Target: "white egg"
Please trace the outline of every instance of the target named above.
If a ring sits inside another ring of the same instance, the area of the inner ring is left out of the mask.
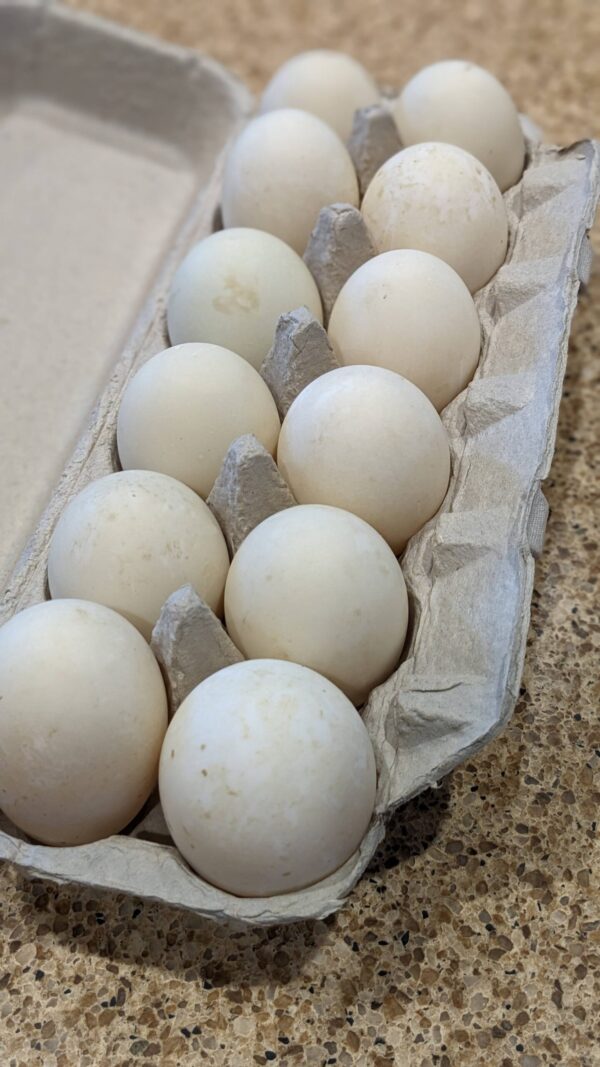
[[[459,275],[444,261],[427,253],[404,249],[385,252],[371,259],[353,273],[341,290],[330,315],[328,335],[339,362],[346,365],[357,364],[382,366],[397,372],[419,387],[440,411],[470,382],[478,362],[481,340],[481,327],[471,294]]]
[[[174,345],[186,342],[207,342],[220,345],[237,353],[258,369],[269,351],[279,316],[304,305],[322,323],[322,306],[316,283],[300,256],[273,234],[250,228],[234,228],[214,233],[194,246],[179,266],[172,284],[168,300],[167,317],[169,336]]]
[[[300,109],[312,113],[330,125],[342,140],[346,141],[351,132],[355,110],[380,102],[380,96],[377,85],[362,65],[350,55],[331,50],[320,49],[297,54],[287,61],[277,70],[264,91],[261,101],[261,110],[265,112],[282,108]]]
[[[459,60],[447,60],[424,68],[410,80],[392,106],[402,143],[407,146],[422,142],[446,142],[463,148],[482,162],[492,175],[503,192],[519,180],[523,171],[525,156],[525,144],[517,110],[508,92],[492,74],[475,64]]]
[[[229,561],[226,543],[218,523],[205,503],[188,487],[168,476],[150,471],[126,471],[107,475],[89,484],[68,503],[56,526],[51,539],[48,562],[48,578],[51,597],[76,597],[104,604],[126,617],[148,640],[164,602],[169,595],[188,582],[217,614],[222,610],[223,594]]]
[[[248,661],[223,669],[202,682],[183,702],[169,726],[161,754],[159,784],[163,812],[174,842],[190,865],[206,880],[238,896],[267,896],[290,892],[315,883],[343,865],[357,849],[368,826],[374,806],[376,779],[374,756],[366,728],[351,702],[330,682],[313,671],[293,663],[267,659]]]
[[[210,493],[228,448],[239,435],[251,433],[274,455],[280,428],[280,421],[274,400],[264,381],[248,362],[230,350],[211,344],[189,343],[165,350],[146,362],[127,386],[121,402],[118,420],[118,449],[123,469],[149,469],[169,475],[183,482],[203,497]]]
[[[225,617],[230,636],[247,658],[279,658],[303,664],[326,676],[356,704],[363,703],[371,689],[388,677],[397,664],[404,643],[408,620],[408,601],[401,567],[385,540],[361,518],[335,507],[305,505],[287,509],[266,519],[247,536],[233,559],[225,589]]]
[[[335,202],[342,202],[357,206],[359,201],[357,177],[348,151],[336,133],[322,120],[307,112],[294,109],[281,109],[263,114],[250,121],[233,145],[226,160],[222,196],[223,221],[226,227],[253,227],[276,235],[293,248],[299,255],[303,254],[321,208]]]
[[[302,391],[291,406],[284,420],[278,444],[278,464],[298,503],[328,504],[353,512],[374,527],[397,553],[438,509],[446,492],[450,469],[449,445],[445,429],[433,405],[417,387],[394,372],[379,367],[349,366],[334,370],[318,378]]]
[[[80,845],[117,833],[136,815],[156,785],[160,750],[167,726],[167,700],[160,670],[146,642],[125,619],[103,606],[79,600],[43,602],[16,615],[0,629],[0,807],[18,828],[39,841],[53,845]]]
[[[505,206],[498,186],[483,164],[461,148],[447,144],[428,142],[404,149],[385,162],[372,179],[362,203],[363,215],[378,252],[407,248],[428,252],[441,258],[456,270],[472,293],[486,284],[504,261],[508,242],[508,222]]]

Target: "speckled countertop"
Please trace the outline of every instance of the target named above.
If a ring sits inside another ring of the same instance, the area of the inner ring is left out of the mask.
[[[546,548],[537,570],[528,653],[519,704],[505,735],[443,783],[399,812],[384,846],[343,912],[327,921],[255,933],[213,926],[159,906],[121,897],[93,895],[30,881],[6,866],[0,868],[0,1065],[7,1067],[161,1064],[230,1066],[277,1063],[379,1067],[491,1067],[596,1067],[600,1062],[600,864],[597,832],[600,752],[599,614],[600,260],[575,320],[554,465],[546,489],[551,509]],[[272,69],[291,52],[322,43],[356,52],[382,81],[399,84],[419,66],[445,56],[471,57],[500,75],[525,110],[559,143],[600,133],[600,4],[595,0],[406,1],[238,0],[197,3],[192,0],[79,0],[77,5],[212,53],[258,89]]]

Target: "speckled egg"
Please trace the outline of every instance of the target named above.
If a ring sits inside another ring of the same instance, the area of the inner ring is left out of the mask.
[[[164,602],[171,593],[189,582],[217,614],[222,610],[223,593],[229,560],[225,539],[217,522],[207,505],[188,487],[164,474],[142,470],[113,473],[90,483],[68,503],[53,532],[48,556],[48,579],[52,598],[77,597],[104,604],[125,616],[148,640]]]
[[[160,759],[159,789],[165,819],[177,847],[193,869],[207,881],[237,896],[270,896],[297,890],[323,879],[344,864],[356,850],[370,822],[375,800],[376,775],[374,755],[366,729],[354,706],[331,682],[306,667],[278,660],[258,659],[233,665],[204,680],[181,704],[167,731]]]
[[[461,277],[472,293],[490,280],[504,261],[508,242],[508,223],[505,205],[496,182],[481,162],[464,150],[453,145],[427,142],[404,149],[385,162],[372,178],[362,203],[363,215],[378,252],[407,248],[432,253],[448,263]]]

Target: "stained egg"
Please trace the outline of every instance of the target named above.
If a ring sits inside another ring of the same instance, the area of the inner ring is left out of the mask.
[[[322,322],[322,306],[317,286],[300,256],[275,235],[250,228],[231,228],[214,233],[194,246],[179,266],[170,290],[167,311],[168,332],[173,345],[188,342],[205,342],[220,345],[237,353],[258,369],[269,351],[279,315],[304,305]]]

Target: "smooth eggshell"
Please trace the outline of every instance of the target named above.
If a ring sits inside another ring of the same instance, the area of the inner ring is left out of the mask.
[[[393,250],[372,258],[352,274],[343,287],[332,310],[328,326],[329,339],[340,363],[378,365],[397,372],[419,387],[439,411],[463,389],[473,376],[479,357],[481,341],[481,327],[471,294],[459,275],[445,262],[429,254],[413,250]]]
[[[118,419],[118,449],[123,469],[149,469],[169,475],[183,482],[203,497],[210,493],[228,448],[237,437],[250,432],[274,455],[281,423],[274,400],[265,382],[248,362],[230,350],[212,344],[190,343],[165,350],[146,362],[127,386],[121,402]]]
[[[354,113],[357,109],[378,103],[380,96],[377,85],[362,65],[351,56],[337,51],[323,49],[304,52],[292,57],[277,70],[264,91],[261,101],[261,110],[265,112],[282,108],[300,109],[312,113],[331,126],[342,140],[346,141],[351,133]]]
[[[232,228],[214,233],[194,246],[181,263],[175,275],[168,298],[167,317],[169,336],[173,345],[188,342],[209,342],[232,350],[259,369],[270,348],[279,316],[304,305],[322,322],[322,306],[316,283],[300,256],[275,235],[250,228]]]
[[[463,148],[482,162],[492,175],[502,192],[520,180],[525,160],[525,144],[517,110],[509,93],[492,74],[475,64],[459,60],[449,60],[436,63],[423,69],[410,80],[392,106],[402,143],[406,146],[427,141],[446,142]]]
[[[167,726],[167,700],[160,670],[146,642],[124,618],[101,605],[78,600],[61,600],[40,603],[18,614],[0,629],[0,807],[16,826],[39,841],[54,845],[80,845],[117,833],[137,814],[156,784],[160,749]]]
[[[446,432],[437,412],[426,396],[414,385],[394,372],[379,367],[351,366],[334,370],[318,378],[302,391],[291,406],[283,423],[278,446],[278,464],[298,503],[329,504],[352,512],[371,524],[398,554],[407,541],[439,508],[447,488],[450,469],[449,445]]]
[[[186,860],[204,879],[238,896],[269,896],[300,889],[324,878],[346,862],[359,845],[371,819],[375,798],[376,776],[373,750],[364,723],[348,699],[331,682],[303,666],[276,660],[252,660],[229,667],[204,680],[183,702],[168,729],[160,759],[159,786],[164,815],[173,839]]]
[[[222,196],[223,221],[226,227],[254,227],[278,236],[299,254],[303,254],[321,208],[335,202],[342,202],[357,206],[359,198],[357,178],[349,153],[337,134],[322,120],[302,110],[281,109],[264,113],[249,122],[232,147],[226,160]]]
[[[219,526],[206,504],[188,487],[168,476],[150,471],[126,471],[108,475],[89,484],[69,502],[58,522],[51,540],[48,563],[49,586],[52,598],[77,597],[107,605],[127,617],[148,640],[166,597],[188,582],[216,613],[220,613],[229,560],[226,544]]]
[[[378,252],[404,248],[418,249],[438,256],[455,269],[472,293],[486,284],[505,260],[508,238],[507,214],[500,190],[491,175],[475,157],[453,145],[429,142],[404,149],[385,162],[372,179],[362,203],[363,215]]]
[[[225,610],[227,628],[232,639],[248,659],[270,657],[294,661],[318,671],[338,686],[356,705],[363,702],[372,688],[389,676],[399,660],[408,624],[408,601],[401,567],[388,545],[374,529],[357,516],[334,507],[305,505],[287,509],[266,519],[247,536],[234,557],[226,583]]]

